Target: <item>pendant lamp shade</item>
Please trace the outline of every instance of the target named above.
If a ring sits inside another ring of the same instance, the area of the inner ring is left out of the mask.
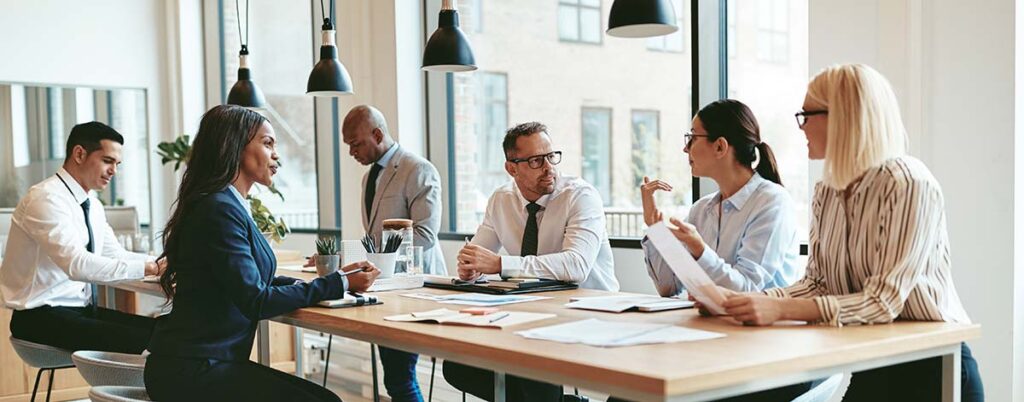
[[[266,108],[266,101],[264,95],[257,85],[252,80],[251,71],[248,67],[248,51],[244,46],[239,56],[239,66],[237,76],[237,80],[229,92],[227,100],[227,104],[253,108]]]
[[[661,36],[673,33],[680,28],[676,25],[677,20],[671,4],[669,0],[614,0],[609,15],[607,34],[615,37],[638,38]]]
[[[347,70],[338,57],[338,50],[335,44],[335,32],[329,20],[325,19],[325,23],[322,32],[322,45],[320,49],[320,59],[314,66],[309,76],[307,84],[307,94],[322,97],[336,97],[353,93],[352,80]]]
[[[472,71],[477,69],[474,56],[468,40],[465,35],[459,27],[459,16],[454,4],[454,0],[444,0],[439,16],[438,26],[426,44],[423,56],[422,69],[428,71],[451,72],[459,72]]]

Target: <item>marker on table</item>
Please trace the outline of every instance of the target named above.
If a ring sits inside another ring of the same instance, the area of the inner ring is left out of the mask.
[[[507,317],[511,314],[507,312],[504,313],[499,313],[497,317],[491,318],[488,321],[488,323],[493,323]]]

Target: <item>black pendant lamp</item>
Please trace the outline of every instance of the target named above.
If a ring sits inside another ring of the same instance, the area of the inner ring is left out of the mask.
[[[335,97],[352,94],[353,90],[351,78],[345,67],[338,58],[338,51],[335,40],[335,32],[334,25],[328,15],[324,13],[323,0],[321,0],[321,9],[324,16],[324,22],[322,26],[322,43],[320,49],[320,59],[314,66],[309,76],[307,84],[307,94],[322,97]],[[335,0],[330,1],[330,15],[333,16],[335,11]]]
[[[259,88],[252,80],[251,72],[248,66],[248,57],[249,53],[247,45],[248,39],[249,13],[249,2],[246,0],[247,17],[245,21],[246,26],[244,39],[243,41],[241,22],[238,0],[236,0],[236,11],[241,47],[239,54],[239,66],[237,74],[237,81],[232,87],[228,94],[227,104],[253,108],[262,108],[266,107],[266,101],[262,92]]]
[[[673,33],[679,29],[673,8],[669,0],[615,0],[610,10],[607,33],[611,36],[629,38],[641,38],[661,36]]]
[[[459,19],[454,0],[443,0],[439,18],[438,26],[427,42],[423,56],[422,69],[428,71],[453,72],[462,72],[476,70],[475,59],[468,40],[459,27]]]

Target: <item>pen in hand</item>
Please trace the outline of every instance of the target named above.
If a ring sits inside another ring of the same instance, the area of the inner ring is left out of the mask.
[[[340,275],[343,276],[347,276],[351,274],[362,272],[366,272],[372,269],[371,268],[370,266],[365,266],[358,269],[356,269],[349,271],[340,271]]]

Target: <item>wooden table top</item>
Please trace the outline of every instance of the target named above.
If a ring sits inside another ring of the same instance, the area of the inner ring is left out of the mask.
[[[813,370],[956,344],[980,336],[980,326],[935,322],[900,322],[888,325],[854,326],[840,328],[794,324],[760,328],[743,326],[722,318],[700,317],[694,309],[650,313],[632,312],[618,314],[565,308],[570,297],[612,295],[609,291],[582,290],[535,293],[552,299],[501,306],[502,310],[553,313],[558,317],[508,328],[504,330],[435,324],[384,321],[385,316],[443,308],[457,309],[463,306],[399,296],[409,292],[443,294],[454,293],[434,288],[374,293],[385,304],[341,309],[310,307],[277,317],[275,321],[477,366],[554,382],[580,386],[631,398],[646,399],[658,396],[686,394],[725,387],[772,376]],[[513,333],[520,330],[574,321],[588,318],[627,322],[666,323],[727,334],[724,338],[692,342],[608,348],[527,339]]]

